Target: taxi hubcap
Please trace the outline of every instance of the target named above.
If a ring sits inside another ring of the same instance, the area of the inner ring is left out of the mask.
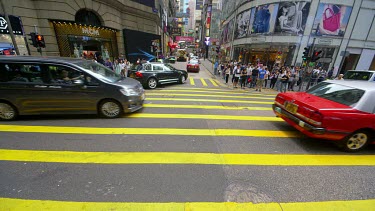
[[[102,105],[102,111],[105,116],[109,117],[113,117],[117,116],[120,112],[120,108],[116,103],[112,102],[107,102]]]
[[[13,118],[15,114],[15,112],[13,108],[9,105],[5,103],[0,103],[0,118],[8,120]]]
[[[364,133],[357,133],[353,135],[352,135],[347,142],[347,147],[350,149],[354,150],[359,149],[365,145],[367,141],[368,138],[366,134]]]

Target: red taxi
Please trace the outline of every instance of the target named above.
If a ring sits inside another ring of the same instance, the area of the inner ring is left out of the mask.
[[[187,65],[187,71],[190,72],[195,72],[199,73],[200,69],[199,62],[198,60],[193,60],[193,59],[189,61]]]
[[[324,81],[313,87],[306,92],[294,92],[280,93],[276,96],[273,108],[275,114],[306,135],[313,138],[332,140],[340,147],[346,151],[353,152],[363,149],[367,145],[374,142],[375,134],[375,86],[373,82],[357,81],[331,80],[333,81]]]

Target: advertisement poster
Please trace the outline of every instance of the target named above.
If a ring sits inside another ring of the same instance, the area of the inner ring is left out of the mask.
[[[236,24],[235,38],[242,38],[247,36],[248,34],[248,32],[250,20],[251,9],[244,11],[241,13],[237,15]]]
[[[234,23],[234,19],[233,19],[229,21],[228,26],[227,41],[227,42],[231,42],[233,37]]]
[[[320,3],[318,9],[317,14],[314,21],[313,29],[312,33],[319,36],[326,35],[340,36],[344,36],[345,31],[352,11],[352,7],[339,5]]]
[[[255,13],[254,20],[252,28],[252,33],[270,33],[274,31],[275,22],[278,11],[278,4],[270,4],[266,5],[258,6]]]
[[[299,34],[303,34],[308,16],[310,6],[310,2],[296,1],[292,1],[288,2],[280,2],[277,16],[276,20],[275,33],[280,33]]]

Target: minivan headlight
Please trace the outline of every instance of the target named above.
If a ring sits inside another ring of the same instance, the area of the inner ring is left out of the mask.
[[[120,92],[126,96],[138,96],[139,94],[135,89],[129,88],[122,88],[124,89],[120,89]]]

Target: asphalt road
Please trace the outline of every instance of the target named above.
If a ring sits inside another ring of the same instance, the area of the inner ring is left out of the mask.
[[[185,84],[163,86],[155,90],[147,90],[145,108],[139,112],[111,120],[98,118],[94,115],[24,116],[13,122],[0,122],[0,210],[75,210],[91,209],[114,210],[132,209],[145,210],[230,210],[236,208],[243,210],[254,208],[252,203],[261,204],[270,210],[287,209],[290,204],[299,210],[324,208],[328,210],[347,208],[355,210],[372,210],[375,205],[375,179],[374,146],[356,154],[348,154],[340,151],[331,142],[315,140],[305,137],[275,116],[270,108],[276,92],[266,90],[262,93],[229,89],[201,66],[201,73],[190,74]],[[185,68],[186,63],[176,63],[177,68]],[[324,202],[316,205],[310,202]],[[229,206],[227,202],[237,202]]]

